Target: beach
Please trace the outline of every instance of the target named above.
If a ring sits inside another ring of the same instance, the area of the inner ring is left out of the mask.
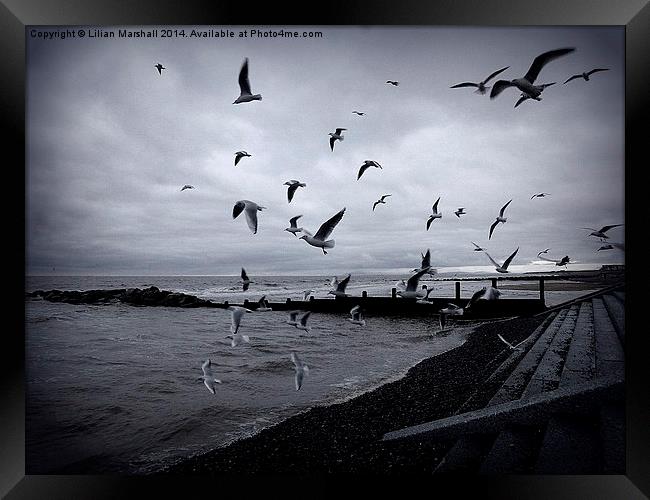
[[[447,446],[439,444],[435,447],[425,442],[387,443],[379,442],[384,433],[397,429],[452,415],[510,352],[497,337],[497,332],[515,344],[527,337],[545,318],[541,317],[518,318],[482,324],[473,331],[463,345],[445,353],[422,361],[408,371],[402,379],[392,382],[345,402],[324,407],[318,406],[266,429],[254,436],[234,442],[228,446],[183,461],[161,472],[180,474],[239,474],[244,473],[275,474],[366,473],[378,474],[395,473],[429,473],[445,453]]]

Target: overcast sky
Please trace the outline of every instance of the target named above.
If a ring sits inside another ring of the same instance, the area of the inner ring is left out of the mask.
[[[624,262],[620,250],[596,251],[601,244],[581,228],[624,223],[624,31],[622,27],[537,28],[316,28],[324,33],[321,39],[183,38],[119,39],[83,38],[45,40],[27,36],[27,258],[29,274],[237,274],[243,265],[251,275],[295,273],[321,274],[406,269],[419,266],[420,254],[430,247],[434,267],[491,266],[483,252],[474,252],[470,240],[482,245],[499,262],[521,247],[510,269],[521,271],[549,246],[548,257],[597,264]],[[530,100],[513,109],[520,91],[510,87],[493,100],[468,88],[449,89],[455,83],[481,80],[504,65],[510,68],[490,82],[523,77],[536,55],[560,47],[576,47],[576,51],[544,66],[536,83],[558,82],[544,91],[540,102]],[[289,218],[302,213],[301,225],[312,232],[344,206],[348,209],[332,235],[337,244],[327,255],[285,231]],[[259,232],[253,236],[242,216],[232,220],[233,204],[245,198],[269,208],[259,214]],[[264,100],[232,105],[239,94],[237,76],[246,56],[253,93],[261,93]],[[508,199],[507,223],[499,225],[488,242],[489,227]],[[563,83],[569,76],[598,67],[611,69],[584,80]],[[291,178],[307,183],[288,204],[285,182]],[[338,127],[346,127],[345,140],[330,151],[328,134]],[[437,197],[443,216],[426,230],[426,220]],[[377,160],[384,169],[368,169],[358,182],[357,171],[365,159]],[[624,226],[610,230],[611,241],[624,242]],[[244,149],[252,155],[233,166],[234,152]],[[393,195],[373,212],[372,203],[388,192]],[[459,219],[452,212],[463,206],[468,214]],[[167,68],[159,75],[153,64],[160,62]],[[529,199],[538,192],[552,193],[549,197]],[[399,87],[385,84],[386,80],[399,80]],[[185,183],[197,189],[179,191]]]

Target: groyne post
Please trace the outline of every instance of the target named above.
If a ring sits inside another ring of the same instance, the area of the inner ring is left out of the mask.
[[[391,291],[391,296],[393,299],[397,298],[397,290],[396,288],[392,288]]]
[[[539,297],[543,305],[545,306],[545,282],[543,277],[540,277],[539,282]]]
[[[497,278],[492,278],[491,281],[492,282],[492,286],[493,288],[497,288]]]
[[[363,298],[367,298],[368,294],[367,295],[367,291],[362,291],[362,296]]]
[[[461,296],[461,283],[460,281],[456,281],[455,284],[455,298],[457,301],[460,300]]]

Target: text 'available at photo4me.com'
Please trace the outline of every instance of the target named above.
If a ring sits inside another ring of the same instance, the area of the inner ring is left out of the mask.
[[[181,39],[185,38],[218,39],[252,38],[256,39],[291,38],[301,39],[308,38],[323,38],[323,32],[319,31],[299,29],[289,29],[229,28],[171,28],[167,27],[163,28],[132,29],[124,28],[86,27],[81,28],[75,27],[50,29],[29,28],[29,37],[47,40],[74,38],[102,39],[119,38],[135,39],[140,38],[174,38]]]

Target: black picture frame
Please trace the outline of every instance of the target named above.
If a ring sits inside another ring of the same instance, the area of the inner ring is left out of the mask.
[[[610,1],[606,0],[555,0],[542,2],[530,0],[451,0],[426,3],[415,0],[370,2],[334,1],[316,5],[316,9],[284,9],[275,2],[256,5],[252,12],[241,12],[242,2],[200,1],[173,2],[152,0],[133,2],[118,0],[13,0],[0,3],[1,90],[3,133],[6,143],[15,151],[14,162],[5,162],[5,174],[9,171],[11,180],[5,190],[12,192],[4,214],[12,221],[10,263],[7,267],[10,293],[6,298],[8,327],[3,339],[0,438],[0,494],[9,498],[126,498],[138,490],[150,493],[182,491],[185,498],[200,489],[222,493],[226,487],[223,482],[196,477],[46,476],[25,476],[24,312],[25,240],[24,218],[16,217],[17,207],[25,206],[25,170],[18,167],[25,164],[25,27],[31,25],[227,25],[390,25],[505,26],[547,25],[613,25],[626,27],[625,165],[626,235],[626,288],[630,288],[635,267],[634,221],[630,220],[632,197],[632,176],[645,166],[639,161],[647,139],[645,131],[650,65],[650,7],[647,0]],[[438,485],[453,489],[455,495],[469,491],[491,498],[644,498],[650,494],[650,427],[648,423],[650,395],[646,383],[648,373],[646,332],[639,329],[628,334],[626,350],[627,470],[626,475],[578,476],[515,476],[425,479],[396,481],[403,493],[426,482],[430,494],[439,494]],[[256,487],[270,495],[275,488],[286,488],[287,478],[253,478],[234,486],[244,495]],[[640,304],[634,293],[627,292],[625,321],[631,326],[630,313]],[[358,481],[359,486],[383,487],[384,477]],[[312,492],[316,489],[312,480],[307,485]]]

